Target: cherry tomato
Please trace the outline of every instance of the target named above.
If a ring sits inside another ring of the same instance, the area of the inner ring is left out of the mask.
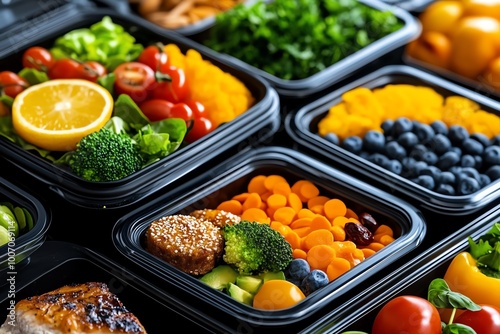
[[[60,59],[55,62],[48,71],[48,75],[50,79],[69,79],[78,78],[81,72],[81,64],[73,59],[67,58],[63,58],[65,59]]]
[[[55,62],[55,60],[52,55],[50,51],[42,47],[36,46],[35,47],[31,47],[27,49],[24,53],[22,57],[22,63],[23,67],[28,68],[33,68],[42,71],[46,72],[52,67]]]
[[[500,308],[490,305],[480,305],[482,310],[474,311],[466,310],[457,317],[454,322],[466,325],[474,329],[477,334],[500,334]]]
[[[421,297],[404,295],[406,296],[397,296],[384,305],[377,315],[373,324],[371,334],[397,334],[401,333],[412,334],[442,334],[440,315],[436,307],[427,300]]]
[[[152,96],[154,98],[167,100],[176,103],[183,102],[187,100],[190,94],[189,86],[186,78],[184,70],[173,66],[169,66],[161,72],[171,78],[171,80],[168,80],[160,78],[153,90]]]
[[[107,71],[105,67],[101,63],[94,61],[87,61],[85,62],[80,64],[78,76],[78,78],[85,79],[91,81],[96,82],[98,78],[107,74]]]
[[[145,64],[155,71],[161,71],[167,68],[169,62],[168,55],[163,51],[163,47],[160,45],[150,45],[143,50],[139,56],[138,62]]]
[[[190,143],[191,143],[201,138],[210,133],[213,129],[213,125],[209,118],[201,117],[195,117],[192,121],[192,127],[191,127],[186,135],[185,140]]]
[[[22,91],[29,86],[28,82],[26,80],[15,73],[10,71],[4,71],[0,73],[0,91],[1,93],[14,98]]]
[[[141,110],[151,122],[162,120],[168,118],[181,118],[187,121],[191,120],[193,117],[193,113],[189,106],[183,103],[175,104],[169,101],[157,99],[153,99],[142,102],[140,105]]]
[[[205,107],[202,103],[194,100],[188,100],[184,102],[190,107],[193,112],[193,117],[203,117],[207,118],[208,116],[208,112]]]
[[[294,306],[305,298],[304,293],[294,284],[285,280],[271,280],[264,282],[259,291],[255,294],[252,307],[263,310],[278,310],[288,308]]]
[[[136,62],[127,62],[119,65],[114,71],[116,77],[114,87],[117,94],[128,94],[137,104],[150,98],[152,88],[155,83],[155,73],[150,67],[142,63]]]

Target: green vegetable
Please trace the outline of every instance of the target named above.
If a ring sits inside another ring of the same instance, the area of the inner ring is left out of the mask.
[[[222,290],[226,289],[229,283],[235,283],[237,278],[238,274],[232,267],[228,265],[223,264],[217,266],[207,273],[202,276],[200,280],[211,287],[218,290]]]
[[[500,279],[500,222],[496,222],[489,231],[478,239],[477,243],[469,236],[468,241],[471,255],[477,261],[476,264],[478,268],[484,275]]]
[[[252,306],[253,302],[253,295],[249,292],[245,290],[237,285],[233,283],[229,283],[228,286],[227,291],[229,295],[230,296],[234,299],[238,301],[247,305]]]
[[[225,252],[222,259],[227,263],[235,267],[239,273],[252,274],[266,272],[275,272],[284,270],[288,264],[292,261],[292,249],[290,245],[279,232],[275,231],[268,225],[255,222],[245,221],[241,221],[240,223],[232,225],[226,225],[223,229],[223,233],[225,241]]]
[[[142,157],[137,146],[129,135],[125,133],[116,133],[105,127],[100,130],[90,134],[81,139],[77,146],[76,150],[71,154],[68,160],[68,164],[72,172],[86,180],[96,182],[114,181],[119,180],[141,169],[143,162]]]
[[[110,17],[106,16],[100,21],[87,28],[75,29],[56,39],[54,45],[50,50],[55,59],[68,58],[72,58],[81,61],[98,61],[106,67],[108,72],[112,72],[121,63],[137,59],[143,49],[142,45],[137,43],[134,37],[131,35],[120,25],[113,23]]]
[[[403,24],[392,12],[379,10],[365,5],[356,0],[277,0],[265,2],[261,0],[251,5],[239,5],[217,16],[215,26],[210,30],[208,38],[204,41],[205,45],[217,51],[231,55],[253,66],[285,80],[293,80],[306,78],[334,64],[368,45],[401,28]]]

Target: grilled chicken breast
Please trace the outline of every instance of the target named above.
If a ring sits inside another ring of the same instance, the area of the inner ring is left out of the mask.
[[[127,310],[117,296],[110,292],[106,284],[98,282],[88,282],[88,283],[64,286],[53,291],[27,298],[18,302],[15,307],[15,319],[7,318],[6,322],[0,327],[0,334],[51,334],[68,333],[72,334],[89,333],[125,333],[142,334],[147,332],[134,314]]]

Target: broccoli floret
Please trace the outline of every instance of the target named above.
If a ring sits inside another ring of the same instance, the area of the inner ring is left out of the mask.
[[[81,139],[77,146],[76,150],[72,153],[68,161],[68,165],[75,174],[86,180],[96,182],[113,181],[121,179],[141,169],[142,168],[143,160],[137,146],[131,137],[124,133],[116,133],[106,128],[103,128],[98,131],[90,134]]]
[[[241,273],[255,274],[256,273],[283,271],[292,260],[292,249],[290,245],[280,233],[274,230],[268,225],[256,222],[243,221],[233,225],[226,225],[223,229],[223,233],[225,241],[225,251],[222,259],[228,264],[232,265]]]

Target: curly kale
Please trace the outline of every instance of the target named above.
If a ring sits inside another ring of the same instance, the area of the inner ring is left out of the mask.
[[[292,260],[292,249],[290,245],[280,233],[274,230],[268,225],[255,222],[246,221],[242,221],[233,225],[226,225],[223,229],[223,233],[225,241],[225,251],[222,259],[228,264],[232,265],[241,273],[255,274],[265,272],[283,271]]]
[[[81,139],[75,151],[71,155],[68,162],[69,166],[74,173],[86,180],[96,182],[115,181],[123,178],[141,169],[143,164],[143,160],[138,147],[130,136],[124,133],[116,133],[106,128],[90,134]]]

